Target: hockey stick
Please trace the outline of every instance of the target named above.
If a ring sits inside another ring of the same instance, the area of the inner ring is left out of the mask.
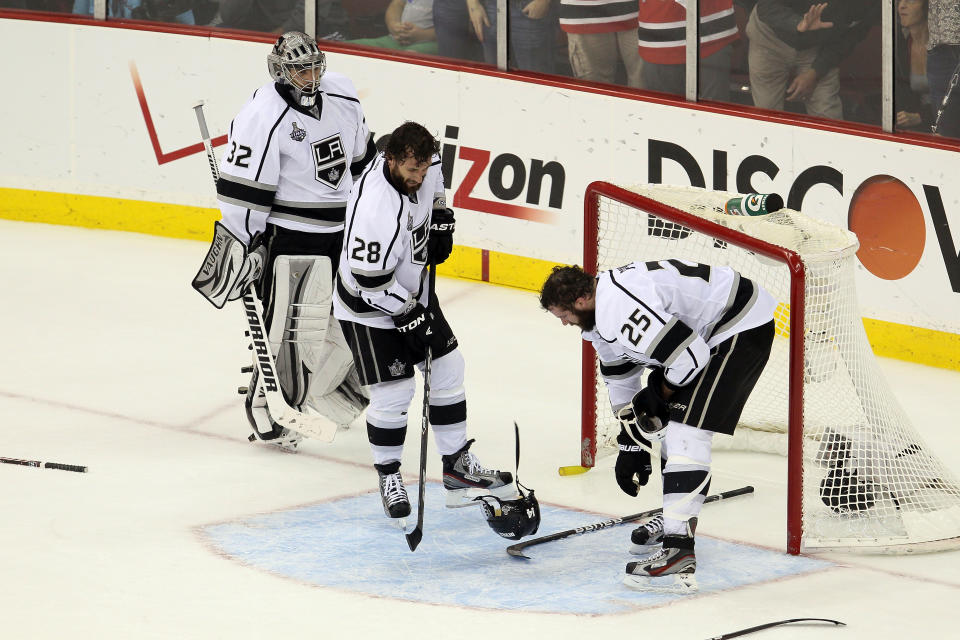
[[[264,388],[266,403],[272,420],[283,428],[290,429],[308,437],[326,442],[333,442],[338,427],[333,421],[319,414],[306,414],[290,406],[283,393],[276,377],[276,361],[266,333],[260,300],[255,296],[251,287],[246,290],[242,297],[242,301],[247,322],[251,346],[256,356],[255,360],[260,374],[260,382]],[[217,163],[203,111],[203,101],[197,101],[194,108],[215,186],[220,177]]]
[[[535,538],[509,546],[506,550],[512,557],[531,559],[523,553],[525,548],[570,537],[600,530],[639,520],[656,515],[662,512],[662,507],[622,517],[612,518],[604,521]],[[754,489],[751,485],[709,496],[704,499],[704,504],[716,502],[738,496],[753,493]]]
[[[405,535],[411,552],[415,551],[421,540],[424,517],[425,480],[427,439],[429,420],[429,398],[431,378],[432,358],[432,348],[428,343],[424,367],[424,379],[423,402],[421,429],[418,498],[418,510],[417,523],[414,529]],[[435,264],[430,264],[428,268],[429,295],[431,299],[435,294]],[[430,299],[428,298],[427,312],[430,306]]]
[[[710,638],[707,640],[727,640],[758,631],[782,625],[799,622],[824,622],[831,623],[838,626],[845,626],[845,623],[836,620],[816,618],[797,618],[795,619],[789,619],[772,622],[716,636]]]
[[[4,457],[0,457],[0,463],[34,467],[43,468],[56,469],[83,473],[87,472],[88,467],[80,465],[74,465],[51,462],[45,462],[34,460],[27,460]]]

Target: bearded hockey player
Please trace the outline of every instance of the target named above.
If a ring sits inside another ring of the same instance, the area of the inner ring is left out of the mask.
[[[414,368],[423,369],[429,344],[432,355],[429,413],[436,446],[441,455],[448,508],[470,505],[474,496],[491,494],[507,500],[518,497],[511,473],[483,468],[470,448],[473,441],[466,438],[467,416],[463,358],[455,336],[443,314],[434,291],[430,290],[426,266],[445,262],[453,247],[454,214],[446,205],[437,140],[420,124],[408,121],[393,131],[385,148],[355,184],[348,206],[347,223],[333,306],[351,348],[360,378],[371,401],[366,415],[367,431],[386,515],[391,518],[405,518],[410,512],[410,503],[400,472],[409,406],[415,394]]]
[[[345,75],[327,71],[325,55],[310,36],[296,31],[281,35],[266,58],[270,81],[256,90],[231,123],[226,150],[220,163],[217,198],[222,217],[215,225],[214,243],[193,285],[218,308],[239,297],[252,285],[263,303],[267,333],[276,358],[277,376],[288,404],[301,412],[316,412],[345,427],[361,414],[367,403],[339,325],[331,312],[333,279],[339,263],[347,199],[355,178],[377,153],[353,84]],[[270,417],[256,367],[246,393],[246,410],[253,432],[250,438],[294,451],[302,435],[277,425]]]
[[[576,325],[596,350],[612,407],[620,422],[619,452],[615,468],[615,478],[622,491],[634,497],[651,475],[651,440],[661,441],[663,485],[663,515],[638,527],[632,534],[633,551],[648,554],[642,559],[627,564],[624,583],[633,589],[686,593],[696,591],[694,537],[699,511],[709,490],[712,440],[715,433],[732,435],[747,400],[769,356],[774,337],[774,298],[757,284],[729,268],[672,259],[632,263],[594,276],[577,267],[555,267],[541,289],[540,304],[566,325]],[[644,386],[640,375],[647,367],[651,370]]]

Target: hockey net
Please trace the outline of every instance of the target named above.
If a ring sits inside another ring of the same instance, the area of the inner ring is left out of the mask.
[[[724,214],[724,203],[738,194],[683,187],[648,185],[623,188],[597,181],[589,186],[585,198],[584,268],[595,273],[637,260],[680,259],[732,267],[765,288],[778,299],[775,342],[769,362],[748,401],[734,437],[715,436],[715,447],[729,440],[735,448],[785,453],[788,458],[788,551],[839,549],[898,552],[960,546],[960,485],[923,442],[890,391],[876,363],[859,314],[854,281],[855,254],[859,244],[854,233],[787,209],[759,217]],[[583,400],[581,465],[593,466],[597,457],[615,452],[619,426],[613,415],[593,349],[585,341],[583,356]]]

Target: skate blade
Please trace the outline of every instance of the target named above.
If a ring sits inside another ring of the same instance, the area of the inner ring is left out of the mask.
[[[395,526],[405,533],[408,533],[407,526],[406,517],[399,518],[390,518],[390,522]]]
[[[455,489],[446,491],[446,508],[459,508],[479,505],[480,501],[475,499],[479,497],[493,495],[502,500],[516,500],[520,497],[515,485],[511,484],[494,489],[471,488]]]
[[[629,575],[625,576],[623,583],[629,588],[636,591],[655,593],[663,593],[685,595],[695,593],[699,590],[695,575],[691,573],[679,573],[666,576],[650,577],[652,576]]]

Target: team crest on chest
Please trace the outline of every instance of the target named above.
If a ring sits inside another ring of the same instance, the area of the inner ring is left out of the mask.
[[[311,143],[316,170],[316,180],[333,189],[338,189],[346,169],[346,156],[340,136],[336,134],[318,142]]]
[[[290,138],[296,142],[300,142],[304,140],[306,135],[306,130],[298,127],[295,121],[292,124],[292,130],[290,133]]]
[[[392,376],[400,376],[404,374],[406,368],[406,364],[397,358],[392,364],[388,366],[389,371]]]

